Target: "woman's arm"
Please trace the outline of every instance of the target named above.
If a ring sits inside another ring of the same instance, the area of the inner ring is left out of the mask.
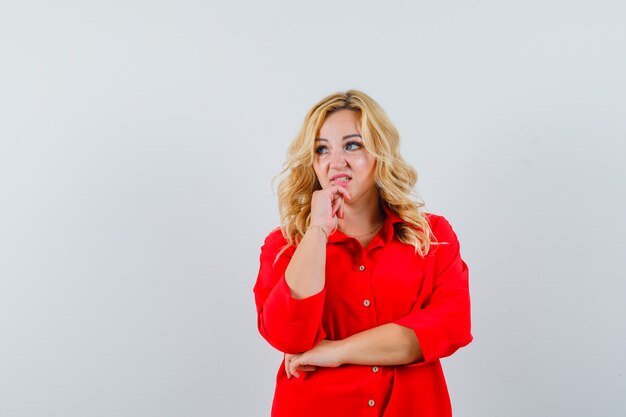
[[[319,227],[311,227],[305,234],[297,247],[289,264],[285,272],[285,279],[291,291],[292,298],[303,299],[318,293],[323,289],[325,284],[326,242],[325,232]]]
[[[289,357],[288,375],[302,366],[338,366],[346,363],[368,365],[400,365],[423,361],[428,362],[450,355],[472,341],[470,313],[470,306],[467,264],[461,259],[458,238],[447,221],[441,216],[434,227],[440,246],[436,249],[434,265],[436,280],[428,305],[417,305],[407,314],[396,321],[361,332],[339,341],[323,341],[307,352]]]
[[[257,323],[260,334],[274,347],[280,351],[290,353],[300,353],[309,350],[326,337],[321,324],[325,300],[325,291],[323,290],[309,297],[299,299],[295,297],[285,278],[285,272],[295,252],[295,247],[284,249],[287,242],[280,229],[276,229],[267,236],[261,249],[259,274],[254,288],[255,301],[257,312]],[[315,240],[315,233],[312,229],[311,235],[306,237],[307,241],[311,239]]]
[[[311,204],[311,225],[298,245],[285,272],[285,279],[291,291],[292,298],[301,299],[317,294],[324,288],[325,282],[326,241],[328,236],[337,225],[337,216],[343,216],[341,210],[343,198],[351,199],[344,187],[336,186],[313,192]]]
[[[346,363],[362,365],[402,365],[422,360],[422,354],[419,342],[413,330],[409,328],[393,323],[388,323],[353,335],[345,339],[338,341],[338,349],[342,363]]]
[[[327,189],[317,191],[313,194],[311,214],[311,227],[305,234],[297,247],[284,250],[286,240],[279,229],[274,230],[266,239],[261,249],[259,274],[254,289],[257,312],[257,323],[260,334],[273,346],[280,351],[290,353],[298,353],[310,350],[326,336],[321,324],[325,298],[324,286],[325,282],[326,242],[325,233],[330,233],[336,225],[336,214],[342,217],[341,201],[351,198],[343,188],[335,186]]]
[[[423,357],[419,342],[413,330],[409,328],[393,323],[388,323],[353,335],[345,339],[337,341],[322,341],[312,349],[301,354],[285,356],[285,367],[288,377],[298,376],[298,371],[313,371],[317,366],[326,367],[335,367],[345,364],[390,366],[395,365],[402,365],[422,361]]]

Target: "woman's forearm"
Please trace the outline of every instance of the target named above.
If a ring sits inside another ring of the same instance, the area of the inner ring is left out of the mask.
[[[318,227],[311,227],[305,234],[297,247],[285,272],[285,278],[288,285],[294,298],[301,299],[317,294],[324,288],[325,282],[326,242],[327,239],[323,231]]]
[[[422,361],[423,356],[419,342],[413,330],[397,324],[389,323],[353,335],[335,343],[337,348],[341,363],[349,364],[368,365],[399,365]]]
[[[422,361],[423,356],[418,339],[412,329],[393,323],[389,323],[353,335],[345,339],[337,341],[323,340],[312,349],[300,354],[285,354],[285,370],[288,377],[299,376],[298,371],[314,371],[316,367],[335,367],[345,364],[390,366],[407,364]]]

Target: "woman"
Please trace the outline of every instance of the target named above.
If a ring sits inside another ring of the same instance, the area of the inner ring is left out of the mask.
[[[362,92],[352,90],[328,96],[315,105],[306,116],[303,127],[290,147],[279,192],[281,226],[268,235],[261,250],[259,275],[254,289],[259,331],[270,344],[286,355],[279,370],[271,416],[350,416],[451,416],[450,402],[439,358],[448,356],[471,341],[467,266],[460,257],[458,240],[448,222],[441,216],[420,212],[423,203],[411,196],[417,173],[399,155],[399,135],[382,109],[374,100]]]

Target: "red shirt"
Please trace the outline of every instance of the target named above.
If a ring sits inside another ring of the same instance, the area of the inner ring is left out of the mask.
[[[254,288],[260,334],[280,352],[297,353],[307,351],[323,339],[340,340],[359,332],[388,323],[395,323],[412,329],[418,338],[425,361],[406,365],[386,366],[345,365],[335,368],[320,368],[312,372],[300,372],[301,377],[288,379],[282,363],[279,369],[271,416],[276,417],[345,417],[374,416],[395,417],[428,416],[439,417],[452,416],[449,395],[439,359],[447,356],[471,342],[470,323],[470,306],[467,266],[460,256],[458,239],[445,217],[427,213],[426,217],[438,242],[424,258],[415,253],[414,246],[401,243],[395,233],[394,224],[403,220],[386,208],[387,217],[381,230],[365,249],[357,240],[336,231],[328,237],[325,288],[319,293],[304,299],[293,299],[283,274],[296,248],[290,247],[276,260],[278,253],[286,243],[279,228],[269,233],[261,249],[259,274]]]

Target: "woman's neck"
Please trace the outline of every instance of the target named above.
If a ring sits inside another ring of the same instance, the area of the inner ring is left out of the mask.
[[[384,221],[385,215],[378,201],[378,197],[376,194],[374,198],[370,198],[366,201],[349,204],[344,201],[344,218],[338,220],[338,229],[343,233],[350,236],[358,236],[372,232],[377,231]]]

